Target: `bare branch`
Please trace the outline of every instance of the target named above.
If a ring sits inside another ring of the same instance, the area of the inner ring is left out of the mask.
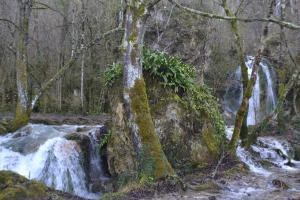
[[[223,20],[232,21],[236,20],[247,23],[258,22],[263,22],[274,23],[286,28],[293,30],[300,30],[300,26],[297,25],[290,22],[289,22],[278,20],[272,17],[264,18],[239,18],[235,16],[230,17],[226,16],[216,15],[218,14],[209,13],[197,10],[183,6],[175,1],[176,0],[169,0],[171,3],[176,5],[177,7],[182,9],[188,12],[205,17]]]
[[[40,8],[41,9],[48,9],[57,13],[64,17],[66,17],[65,14],[56,9],[55,9],[50,6],[46,4],[41,2],[36,1],[33,3],[44,7]]]
[[[0,21],[3,21],[13,25],[14,27],[20,31],[20,28],[12,21],[8,19],[2,18],[0,18]]]

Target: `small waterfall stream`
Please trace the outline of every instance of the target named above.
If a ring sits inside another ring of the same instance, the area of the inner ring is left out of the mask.
[[[258,71],[257,78],[256,82],[254,86],[252,95],[249,101],[249,107],[247,119],[247,125],[255,125],[259,121],[265,117],[268,113],[272,112],[276,105],[276,96],[274,84],[273,84],[275,77],[274,73],[269,63],[266,59],[263,59],[261,63]],[[243,92],[241,76],[241,69],[240,66],[231,77],[233,83],[228,87],[224,97],[224,102],[226,115],[230,115],[233,119],[240,105],[242,100]],[[245,63],[248,69],[248,77],[250,78],[252,72],[254,57],[248,56]]]
[[[10,170],[22,175],[30,179],[35,179],[44,182],[47,186],[55,188],[55,189],[67,192],[89,199],[99,199],[99,194],[90,192],[88,183],[89,175],[85,172],[83,164],[83,151],[75,141],[64,139],[68,134],[75,133],[78,128],[85,128],[81,126],[74,126],[68,125],[58,126],[36,125],[30,124],[14,133],[13,133],[0,137],[0,170]],[[101,127],[102,126],[86,127],[88,130],[85,134],[90,135],[90,169],[94,177],[89,179],[97,179],[105,176],[101,167],[101,159],[96,150],[99,139],[95,138]]]

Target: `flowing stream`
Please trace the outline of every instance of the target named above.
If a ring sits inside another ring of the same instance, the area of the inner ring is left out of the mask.
[[[34,179],[42,181],[48,186],[56,189],[74,194],[89,199],[99,199],[100,193],[92,193],[89,189],[92,179],[100,179],[107,178],[103,172],[102,168],[102,162],[99,154],[97,155],[97,133],[100,133],[102,126],[94,126],[90,127],[66,125],[58,126],[38,125],[30,124],[14,133],[0,137],[0,170],[10,170],[22,175],[30,179]],[[67,135],[76,133],[80,129],[84,130],[79,133],[84,135],[90,139],[90,150],[89,163],[84,164],[84,156],[83,151],[78,143],[74,141],[65,139]],[[85,165],[89,166],[90,171],[94,173],[92,178],[85,170]]]
[[[281,199],[300,199],[300,161],[294,160],[294,155],[293,148],[283,136],[279,137],[266,136],[264,137],[258,137],[256,143],[252,145],[248,150],[239,145],[236,152],[238,159],[248,167],[250,171],[248,175],[241,175],[238,179],[229,181],[226,189],[221,192],[220,199]],[[273,111],[276,105],[276,94],[274,84],[276,77],[268,61],[262,60],[257,76],[257,80],[254,87],[252,95],[249,101],[249,107],[247,121],[247,125],[255,125],[269,113]],[[243,91],[241,81],[241,69],[239,67],[232,77],[235,82],[228,87],[224,100],[225,110],[225,116],[235,115],[242,99]],[[249,77],[251,76],[254,58],[248,56],[246,63]],[[233,131],[233,126],[228,126],[226,129],[227,140],[231,139]],[[286,184],[287,188],[282,188]]]

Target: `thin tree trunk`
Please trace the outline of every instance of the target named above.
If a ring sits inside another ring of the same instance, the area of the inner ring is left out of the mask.
[[[248,108],[249,104],[249,100],[251,97],[253,90],[257,77],[257,71],[261,61],[263,54],[265,50],[266,42],[269,30],[269,27],[270,23],[268,23],[265,27],[263,31],[263,36],[261,39],[261,46],[256,55],[254,61],[252,69],[252,73],[249,81],[248,82],[246,89],[244,92],[242,101],[241,106],[240,106],[236,116],[234,129],[232,137],[229,144],[229,149],[228,149],[231,155],[235,155],[236,150],[238,142],[240,138],[241,130],[244,118],[245,118]],[[271,17],[273,13],[274,1],[272,1],[270,5],[270,9],[267,17]]]
[[[243,92],[245,92],[246,91],[249,80],[248,75],[248,69],[245,63],[246,62],[246,58],[243,41],[240,34],[238,22],[237,20],[232,20],[231,22],[230,20],[231,27],[232,33],[233,31],[236,46],[239,62],[241,68],[242,78]],[[241,132],[240,134],[242,139],[244,140],[246,139],[248,135],[247,119],[248,118],[244,117],[242,123]],[[228,17],[236,17],[234,13],[230,10],[227,4],[227,0],[222,0],[222,6],[225,12]],[[247,106],[245,116],[247,116],[249,106]]]
[[[142,73],[142,60],[143,40],[144,38],[146,21],[148,16],[148,6],[151,2],[147,5],[143,0],[130,0],[126,2],[125,31],[123,44],[125,49],[124,52],[124,94],[123,94],[125,106],[125,111],[127,118],[127,125],[132,137],[134,148],[137,155],[137,159],[139,164],[139,168],[143,175],[155,177],[156,179],[175,174],[171,166],[167,160],[163,151],[158,137],[156,133],[150,112],[145,83]]]
[[[64,13],[63,20],[61,33],[60,40],[60,46],[59,63],[57,73],[65,64],[65,51],[66,53],[65,45],[65,41],[68,30],[68,19],[67,17],[69,9],[69,5],[70,5],[69,1],[65,1],[63,5],[64,5],[63,10],[63,15]],[[62,87],[63,81],[62,77],[60,77],[57,82],[57,90],[58,106],[58,110],[61,111],[62,109]]]
[[[84,112],[84,74],[85,56],[85,19],[86,17],[84,0],[81,0],[81,20],[81,77],[80,92],[81,110],[81,112]]]
[[[297,100],[298,94],[300,90],[298,89],[294,89],[293,102],[293,106],[295,114],[295,115],[299,117],[300,115],[299,116],[299,111],[297,105]]]

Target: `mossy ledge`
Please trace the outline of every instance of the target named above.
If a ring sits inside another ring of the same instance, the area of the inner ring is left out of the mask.
[[[33,180],[29,180],[22,176],[10,171],[0,171],[0,200],[50,200],[48,199],[57,200],[85,200],[83,199],[60,191],[56,191],[53,189],[47,187],[42,183],[38,181]]]
[[[0,171],[0,200],[17,200],[30,199],[34,199],[38,200],[41,199],[46,196],[47,187],[43,184],[39,182],[35,181],[30,181],[25,178],[25,177],[21,176],[9,171]]]

